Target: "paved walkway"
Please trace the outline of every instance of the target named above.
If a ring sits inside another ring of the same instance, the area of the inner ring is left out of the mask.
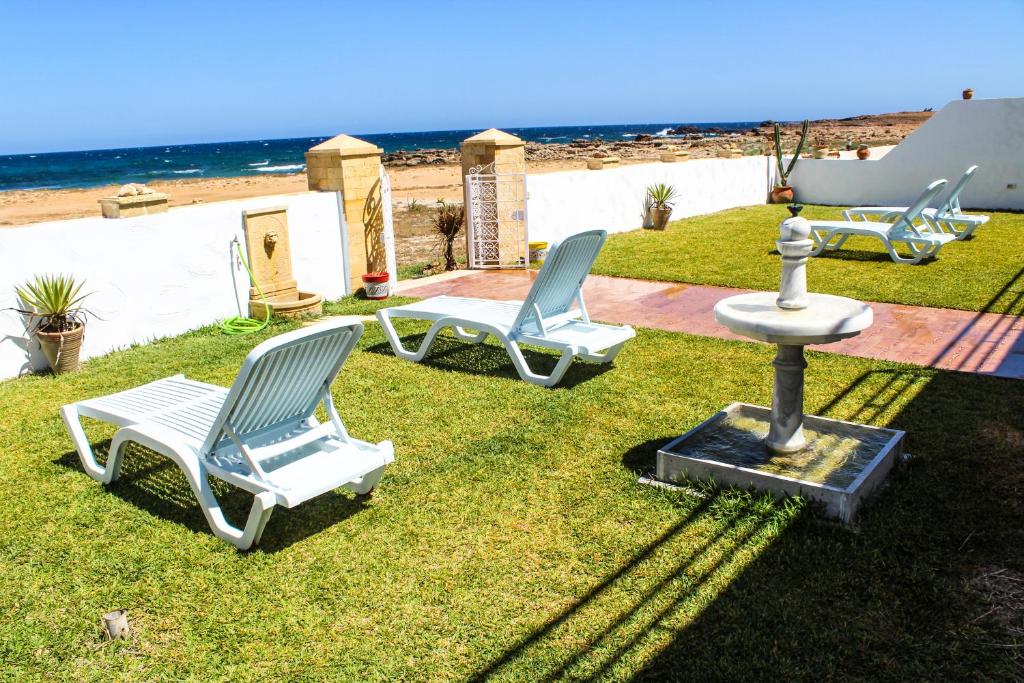
[[[872,303],[875,324],[859,336],[817,348],[833,353],[902,362],[924,366],[1024,379],[1024,317],[880,303]],[[629,279],[592,275],[585,281],[584,294],[590,315],[599,320],[728,339],[742,339],[714,321],[713,308],[720,299],[750,290]],[[399,295],[425,297],[444,294],[499,299],[523,299],[537,271],[461,271],[400,283]]]

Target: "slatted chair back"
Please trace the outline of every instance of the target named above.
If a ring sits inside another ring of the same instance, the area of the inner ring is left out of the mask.
[[[358,322],[334,321],[280,335],[257,346],[247,356],[204,445],[202,453],[207,455],[231,441],[231,432],[243,443],[255,436],[292,425],[297,426],[312,415],[363,332],[363,325]]]
[[[943,205],[937,212],[939,216],[954,215],[959,214],[961,211],[959,198],[961,193],[973,177],[978,168],[978,165],[973,165],[967,169],[954,187]]]
[[[581,287],[607,238],[607,232],[603,230],[592,230],[571,235],[551,249],[536,278],[513,325],[513,330],[533,331],[543,329],[543,320],[569,312]]]
[[[931,182],[917,199],[900,217],[893,225],[901,232],[908,232],[918,237],[923,237],[922,233],[914,223],[920,216],[923,210],[929,206],[935,198],[943,189],[947,184],[948,180],[943,179]]]

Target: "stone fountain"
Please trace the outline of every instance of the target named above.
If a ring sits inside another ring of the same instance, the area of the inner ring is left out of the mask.
[[[808,220],[799,217],[801,206],[790,206],[791,217],[782,222],[777,248],[783,259],[780,291],[743,294],[724,299],[715,306],[715,320],[737,334],[777,345],[771,409],[735,402],[657,452],[657,479],[673,484],[682,480],[712,480],[720,485],[767,490],[780,495],[799,495],[823,502],[827,514],[850,523],[864,497],[880,485],[894,464],[902,457],[905,432],[803,414],[804,347],[809,344],[827,344],[857,335],[873,323],[872,308],[861,302],[843,297],[807,292],[806,263],[813,246]]]
[[[287,207],[279,206],[243,212],[247,251],[254,280],[250,289],[249,315],[259,320],[266,315],[264,305],[260,295],[260,289],[273,315],[288,318],[295,318],[311,315],[319,315],[322,311],[322,297],[318,294],[299,290],[293,277],[287,216]]]

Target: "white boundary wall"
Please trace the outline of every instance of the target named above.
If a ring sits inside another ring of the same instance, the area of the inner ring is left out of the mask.
[[[840,205],[908,205],[935,179],[946,178],[952,187],[969,166],[979,164],[978,172],[961,196],[961,204],[966,208],[989,209],[1024,209],[1024,98],[952,101],[879,160],[822,160],[800,159],[791,177],[797,200],[804,203]]]
[[[162,214],[120,219],[88,218],[40,223],[0,230],[0,309],[18,306],[13,288],[40,273],[70,273],[86,281],[84,291],[94,292],[84,303],[100,317],[88,320],[82,352],[84,358],[157,338],[171,336],[239,314],[247,316],[248,277],[237,258],[232,239],[238,237],[245,253],[243,210],[287,205],[294,276],[303,290],[318,293],[329,299],[348,294],[347,247],[339,194],[312,192],[179,207]],[[27,337],[22,317],[12,311],[0,310],[0,379],[47,367],[36,341]]]
[[[738,159],[703,159],[671,163],[656,162],[595,170],[579,170],[529,175],[527,180],[529,240],[553,242],[580,231],[601,228],[613,233],[639,229],[643,223],[643,205],[647,186],[661,182],[675,185],[680,197],[674,202],[673,219],[710,213],[734,207],[764,204],[768,193],[772,158],[758,156]]]

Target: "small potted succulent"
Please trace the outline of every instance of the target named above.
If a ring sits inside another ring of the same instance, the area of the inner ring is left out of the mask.
[[[27,329],[34,333],[51,368],[58,374],[75,371],[79,366],[79,355],[83,337],[87,311],[80,303],[89,295],[80,293],[85,282],[77,281],[72,275],[38,275],[32,280],[14,289],[25,308],[16,310],[27,318]]]
[[[784,167],[783,160],[783,154],[781,138],[781,128],[778,123],[774,123],[774,137],[776,162],[778,173],[778,181],[771,191],[770,196],[770,202],[788,204],[794,200],[794,192],[792,187],[788,185],[788,180],[802,152],[807,139],[809,127],[809,120],[803,120],[800,138],[788,165]]]
[[[663,183],[658,183],[647,188],[647,197],[650,203],[650,212],[652,220],[652,229],[659,230],[665,230],[673,209],[673,200],[678,196],[674,186]]]
[[[970,100],[973,98],[974,92],[972,88],[967,88],[962,91],[962,98],[965,100]]]

